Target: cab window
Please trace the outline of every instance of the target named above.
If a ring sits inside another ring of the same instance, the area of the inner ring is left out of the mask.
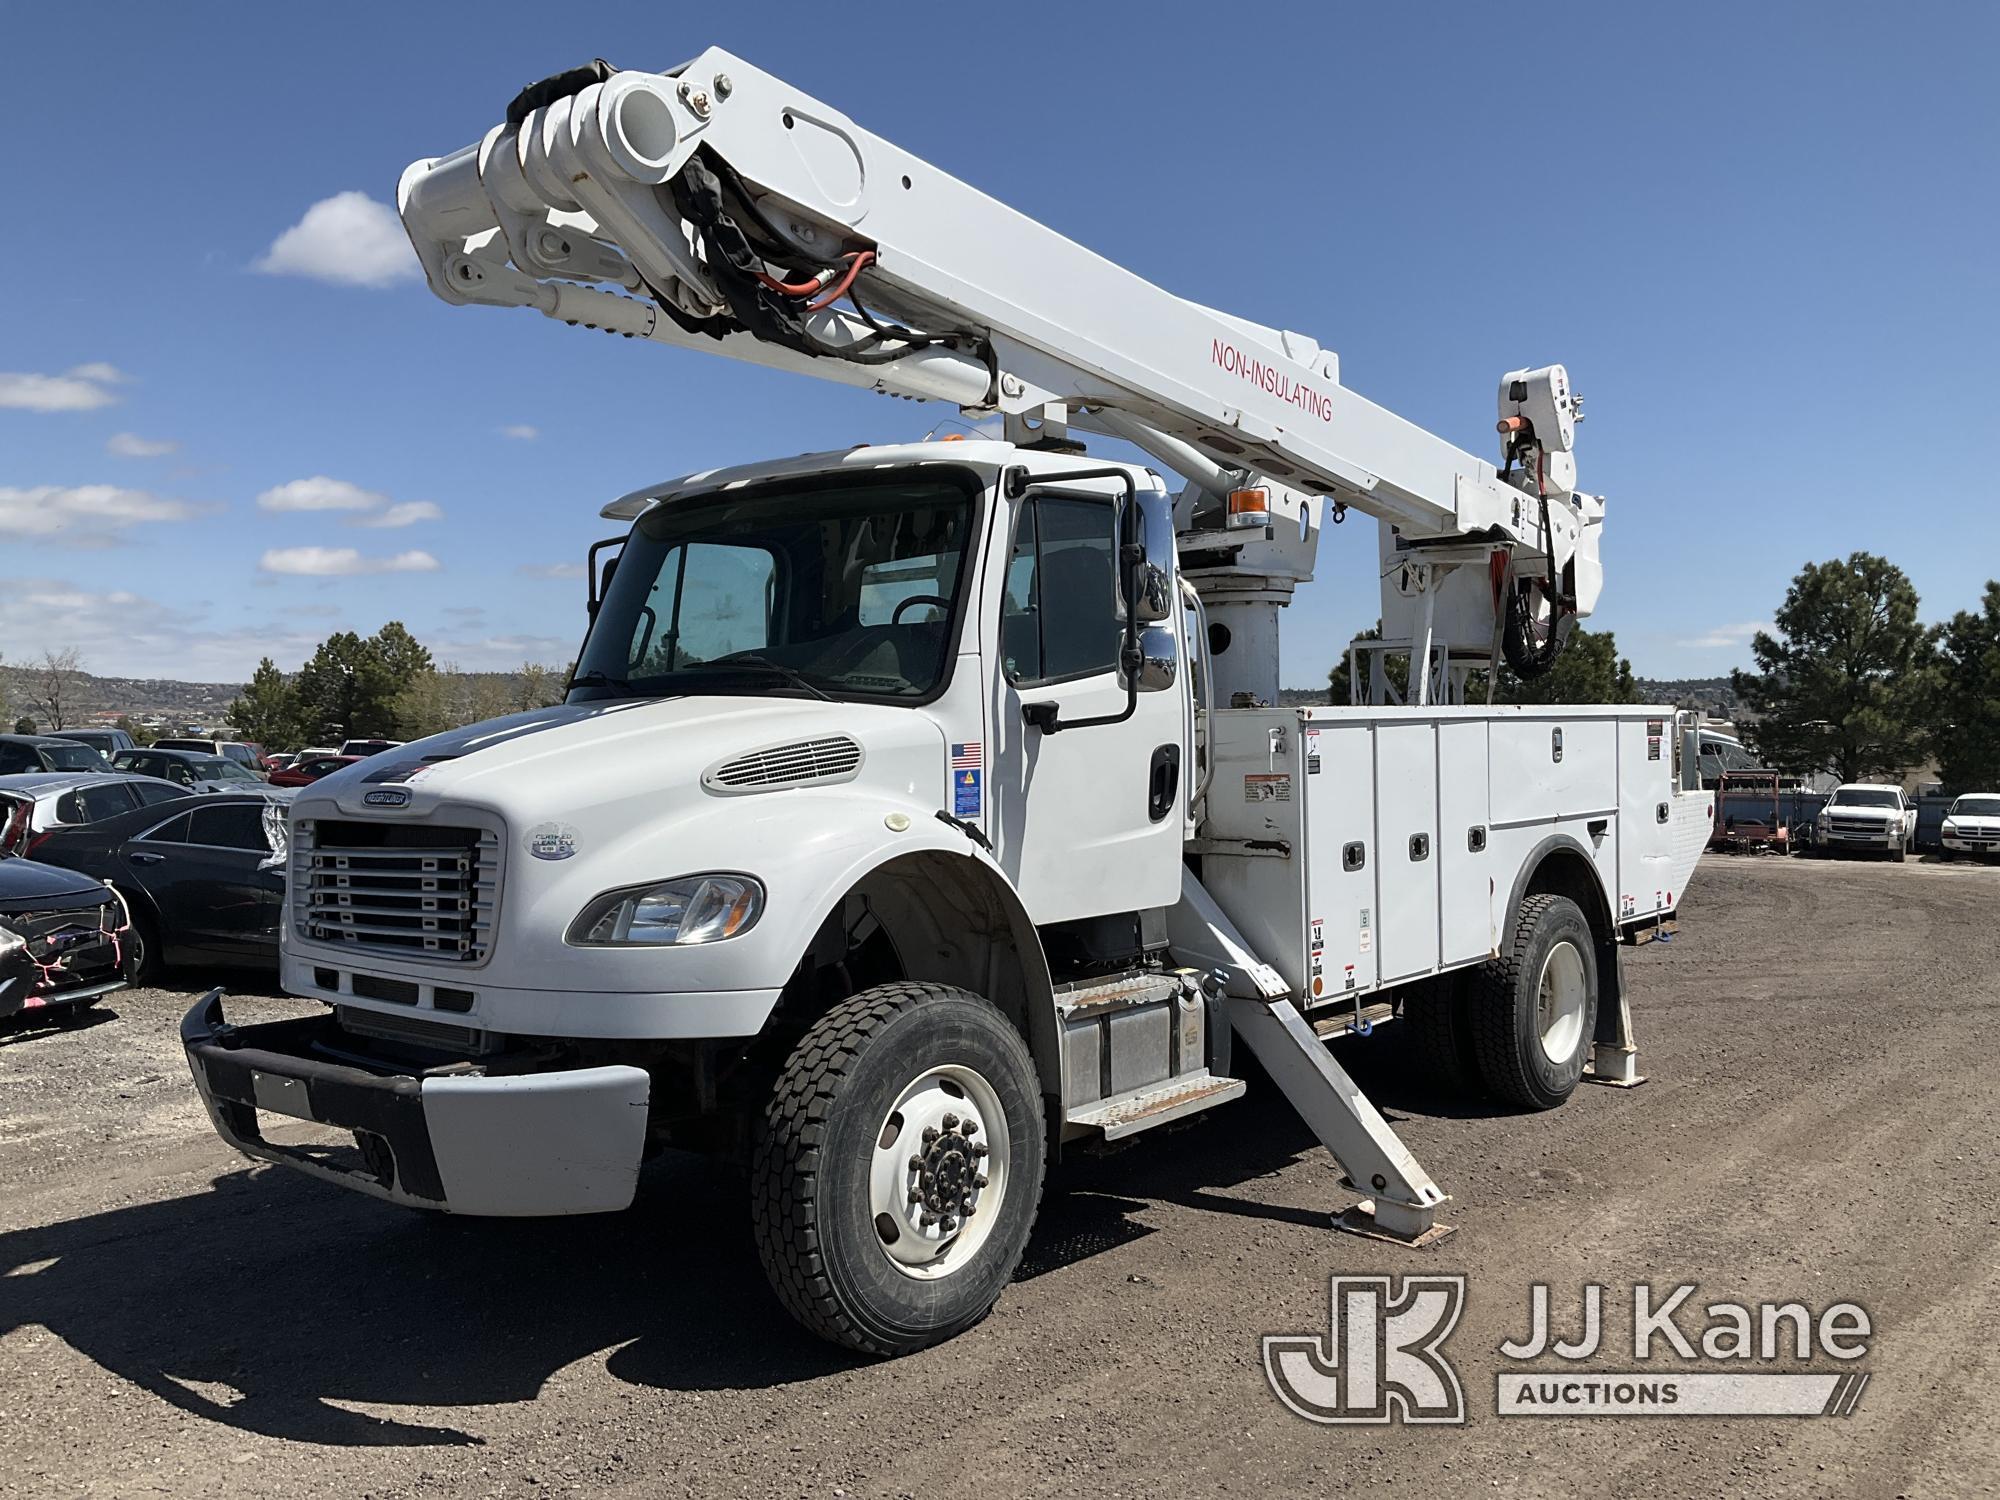
[[[1111,671],[1116,663],[1120,635],[1116,587],[1117,513],[1112,501],[1040,495],[1021,512],[1003,600],[1001,650],[1007,677],[1016,684],[1055,682]]]

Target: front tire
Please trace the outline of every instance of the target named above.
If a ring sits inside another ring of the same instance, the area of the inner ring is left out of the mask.
[[[1021,1035],[989,1001],[950,986],[903,982],[870,988],[837,1005],[808,1030],[784,1065],[761,1120],[752,1163],[752,1215],[759,1255],[774,1290],[795,1319],[818,1336],[859,1352],[885,1356],[907,1353],[946,1340],[985,1318],[1013,1276],[1033,1225],[1044,1177],[1045,1129],[1036,1070]]]
[[[1594,935],[1581,909],[1566,897],[1542,894],[1526,897],[1517,912],[1513,937],[1501,957],[1483,964],[1472,1004],[1475,1050],[1484,1084],[1495,1097],[1530,1110],[1547,1110],[1562,1104],[1579,1084],[1593,1043],[1598,997],[1598,981]]]

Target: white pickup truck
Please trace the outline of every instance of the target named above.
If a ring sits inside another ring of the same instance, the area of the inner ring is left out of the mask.
[[[2000,793],[1972,793],[1956,798],[1947,812],[1941,830],[1941,843],[1946,858],[1967,854],[1989,857],[2000,856]]]
[[[1840,785],[1816,818],[1816,845],[1825,853],[1852,852],[1886,853],[1897,862],[1903,862],[1914,847],[1917,812],[1899,787],[1887,784],[1855,783]]]

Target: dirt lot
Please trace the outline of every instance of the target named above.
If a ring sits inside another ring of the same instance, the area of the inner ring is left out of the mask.
[[[115,996],[112,1017],[79,1031],[0,1033],[0,1494],[396,1495],[1295,1494],[1359,1491],[1572,1494],[1986,1494],[2000,1487],[2000,1142],[1988,1045],[2000,1024],[2000,869],[1711,859],[1688,896],[1681,937],[1628,959],[1646,1087],[1588,1090],[1546,1117],[1472,1113],[1432,1096],[1404,1066],[1390,1028],[1340,1053],[1448,1192],[1458,1235],[1423,1255],[1328,1232],[1324,1218],[1342,1200],[1325,1158],[1281,1105],[1253,1099],[1115,1156],[1068,1161],[1059,1169],[1023,1274],[988,1322],[951,1345],[893,1364],[856,1363],[797,1334],[766,1293],[728,1173],[679,1158],[652,1168],[640,1206],[608,1219],[501,1224],[410,1215],[233,1157],[209,1134],[173,1042],[185,993]],[[1528,1284],[1554,1283],[1560,1324],[1574,1324],[1578,1283],[1702,1283],[1698,1299],[1860,1301],[1875,1320],[1866,1399],[1847,1420],[1497,1420],[1498,1343],[1525,1331]],[[1449,1343],[1472,1410],[1466,1428],[1311,1426],[1280,1407],[1261,1374],[1259,1334],[1325,1330],[1328,1273],[1465,1272],[1468,1310]]]

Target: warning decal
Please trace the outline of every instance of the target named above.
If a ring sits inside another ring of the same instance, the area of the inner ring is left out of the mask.
[[[1288,773],[1247,773],[1243,779],[1246,802],[1289,802],[1291,798],[1292,777]]]

